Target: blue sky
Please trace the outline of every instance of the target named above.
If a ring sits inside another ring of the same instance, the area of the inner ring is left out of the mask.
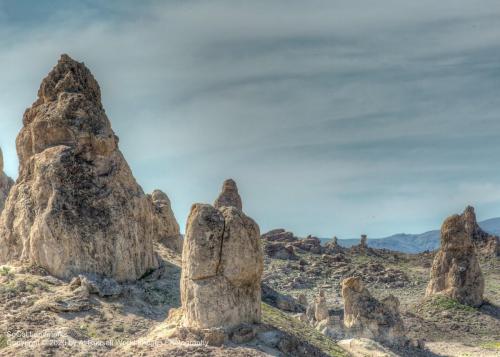
[[[468,204],[473,204],[480,219],[500,216],[500,99],[500,4],[499,0],[383,1],[203,1],[0,1],[0,145],[4,152],[7,174],[17,176],[15,138],[21,126],[23,112],[36,98],[39,83],[64,52],[87,64],[101,85],[104,106],[120,141],[121,148],[145,192],[160,188],[170,196],[178,220],[183,227],[192,202],[213,202],[224,178],[232,177],[238,182],[246,212],[260,224],[262,231],[283,226],[300,235],[355,237],[362,233],[377,237],[399,232],[415,233],[437,228],[446,216],[461,211]]]

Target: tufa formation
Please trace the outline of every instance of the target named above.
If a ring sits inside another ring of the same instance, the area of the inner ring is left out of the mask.
[[[179,253],[182,252],[182,246],[183,242],[179,226],[171,207],[171,203],[167,195],[163,192],[159,190],[156,190],[148,196],[153,206],[155,235],[156,239],[162,244],[171,249]]]
[[[242,209],[242,201],[240,196],[238,190],[236,183],[233,179],[228,179],[223,182],[222,191],[217,198],[214,203],[214,207],[218,209],[225,207],[234,207],[241,211]]]
[[[153,207],[136,180],[118,147],[118,138],[114,133],[102,105],[99,85],[85,65],[63,54],[57,64],[42,82],[38,94],[38,98],[24,114],[22,128],[17,138],[16,143],[20,166],[18,180],[11,190],[0,220],[0,263],[21,260],[43,267],[50,273],[60,278],[67,278],[83,273],[99,274],[121,281],[137,279],[158,266],[158,260],[153,250],[154,230]]]
[[[445,220],[441,228],[441,246],[434,259],[431,271],[431,278],[427,287],[426,296],[431,296],[437,294],[442,294],[454,299],[463,304],[474,306],[482,305],[484,289],[484,279],[476,256],[474,242],[481,235],[481,231],[477,224],[473,208],[468,206],[461,215],[452,215]]]
[[[263,270],[263,256],[260,244],[260,234],[258,225],[241,211],[241,199],[233,200],[234,205],[223,198],[228,192],[227,187],[237,188],[233,180],[227,180],[224,185],[222,194],[216,202],[218,208],[205,204],[193,204],[188,218],[182,258],[181,297],[183,313],[183,326],[192,329],[210,329],[217,328],[230,329],[244,323],[259,323],[261,316],[261,277]],[[236,197],[238,191],[232,190],[232,198]]]
[[[475,212],[473,206],[467,206],[464,211],[463,215],[470,232],[470,236],[478,254],[484,256],[500,256],[500,244],[499,237],[490,234],[482,230],[478,224],[476,218]]]
[[[1,148],[0,149],[0,213],[2,212],[6,200],[10,190],[14,183],[12,179],[6,175],[3,171],[4,168],[3,155]]]
[[[405,341],[404,332],[404,325],[399,313],[399,300],[395,297],[391,295],[380,301],[376,300],[363,285],[359,277],[353,277],[342,280],[342,294],[344,301],[344,326],[347,332],[357,337],[363,337],[393,344],[403,344]]]

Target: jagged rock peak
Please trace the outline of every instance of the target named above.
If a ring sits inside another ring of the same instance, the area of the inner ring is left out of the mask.
[[[97,105],[101,106],[101,94],[99,85],[88,68],[81,62],[76,61],[66,54],[62,54],[58,62],[47,76],[43,79],[38,92],[38,96],[43,102],[50,101],[55,101],[60,93],[66,92],[71,93],[79,93],[86,97],[86,99],[92,101]]]
[[[84,64],[73,60],[68,55],[63,55],[57,64],[42,82],[38,94],[39,98],[32,106],[25,111],[23,119],[23,128],[17,138],[16,143],[21,171],[31,156],[41,152],[48,148],[60,145],[76,148],[76,152],[88,161],[93,161],[97,157],[109,156],[113,152],[117,150],[118,138],[113,131],[101,103],[101,96],[99,86],[89,70]]]
[[[219,196],[214,203],[215,208],[220,208],[225,206],[230,207],[230,206],[238,208],[240,210],[242,210],[242,201],[240,196],[238,190],[236,183],[233,179],[228,179],[223,182],[222,191]]]
[[[82,273],[94,273],[122,281],[135,280],[158,266],[158,258],[153,249],[153,242],[157,233],[155,216],[151,202],[137,183],[126,161],[118,147],[118,140],[101,105],[99,85],[85,65],[63,55],[57,64],[43,81],[40,87],[38,100],[25,112],[22,128],[16,140],[19,163],[19,179],[11,190],[0,220],[0,263],[23,261],[40,266],[56,277],[69,278]]]

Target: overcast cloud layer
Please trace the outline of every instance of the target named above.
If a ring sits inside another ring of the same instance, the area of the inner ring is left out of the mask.
[[[0,1],[0,144],[4,152],[7,174],[17,176],[15,140],[25,108],[35,100],[39,84],[63,52],[87,64],[102,87],[103,102],[128,162],[146,192],[158,188],[167,192],[182,227],[193,202],[213,202],[224,178],[233,177],[239,184],[246,212],[260,224],[262,231],[283,226],[300,235],[355,237],[364,232],[373,237],[399,232],[420,232],[438,227],[445,216],[463,210],[466,204],[475,204],[479,219],[500,216],[500,2],[496,0],[346,1],[66,1]]]

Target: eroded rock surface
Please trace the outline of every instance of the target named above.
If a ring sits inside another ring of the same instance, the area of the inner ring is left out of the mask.
[[[149,200],[135,180],[129,167],[118,147],[118,138],[114,133],[102,105],[99,85],[85,65],[75,61],[66,55],[62,55],[58,63],[41,83],[37,99],[24,115],[22,128],[16,141],[20,167],[18,179],[10,193],[0,220],[0,263],[23,260],[42,267],[59,278],[68,278],[83,273],[96,273],[121,281],[137,279],[158,266],[158,259],[153,250],[154,231],[153,209]]]
[[[259,226],[236,207],[223,205],[218,209],[206,204],[194,204],[188,218],[182,261],[181,295],[183,314],[183,323],[185,327],[198,329],[231,328],[244,323],[259,323],[261,316],[261,278],[263,270],[263,256],[260,244]]]
[[[154,219],[155,223],[154,226],[156,230],[155,235],[156,239],[161,243],[177,252],[182,252],[182,248],[183,242],[178,223],[172,210],[170,200],[166,194],[160,190],[156,190],[149,196],[153,205]]]
[[[474,209],[472,206],[467,206],[463,213],[464,219],[469,230],[470,237],[476,248],[476,253],[477,253],[483,256],[500,256],[500,238],[486,232],[478,225]]]
[[[431,278],[427,287],[426,296],[438,294],[442,294],[454,299],[463,304],[474,306],[482,305],[484,289],[484,279],[476,255],[473,239],[480,234],[475,218],[475,214],[471,207],[467,207],[463,214],[450,216],[444,222],[441,228],[441,246],[434,259],[431,271]]]
[[[399,300],[392,295],[380,301],[371,296],[369,292],[363,285],[359,277],[352,277],[342,280],[342,294],[344,301],[344,326],[347,332],[353,336],[373,339],[397,344],[404,342],[404,325],[399,313]]]
[[[214,207],[218,209],[224,207],[234,207],[242,211],[242,201],[240,195],[239,195],[237,186],[235,180],[229,179],[223,182],[222,191],[214,203]]]
[[[3,154],[1,148],[0,149],[0,213],[3,210],[5,202],[10,190],[14,183],[12,179],[6,175],[3,171],[4,169]]]

